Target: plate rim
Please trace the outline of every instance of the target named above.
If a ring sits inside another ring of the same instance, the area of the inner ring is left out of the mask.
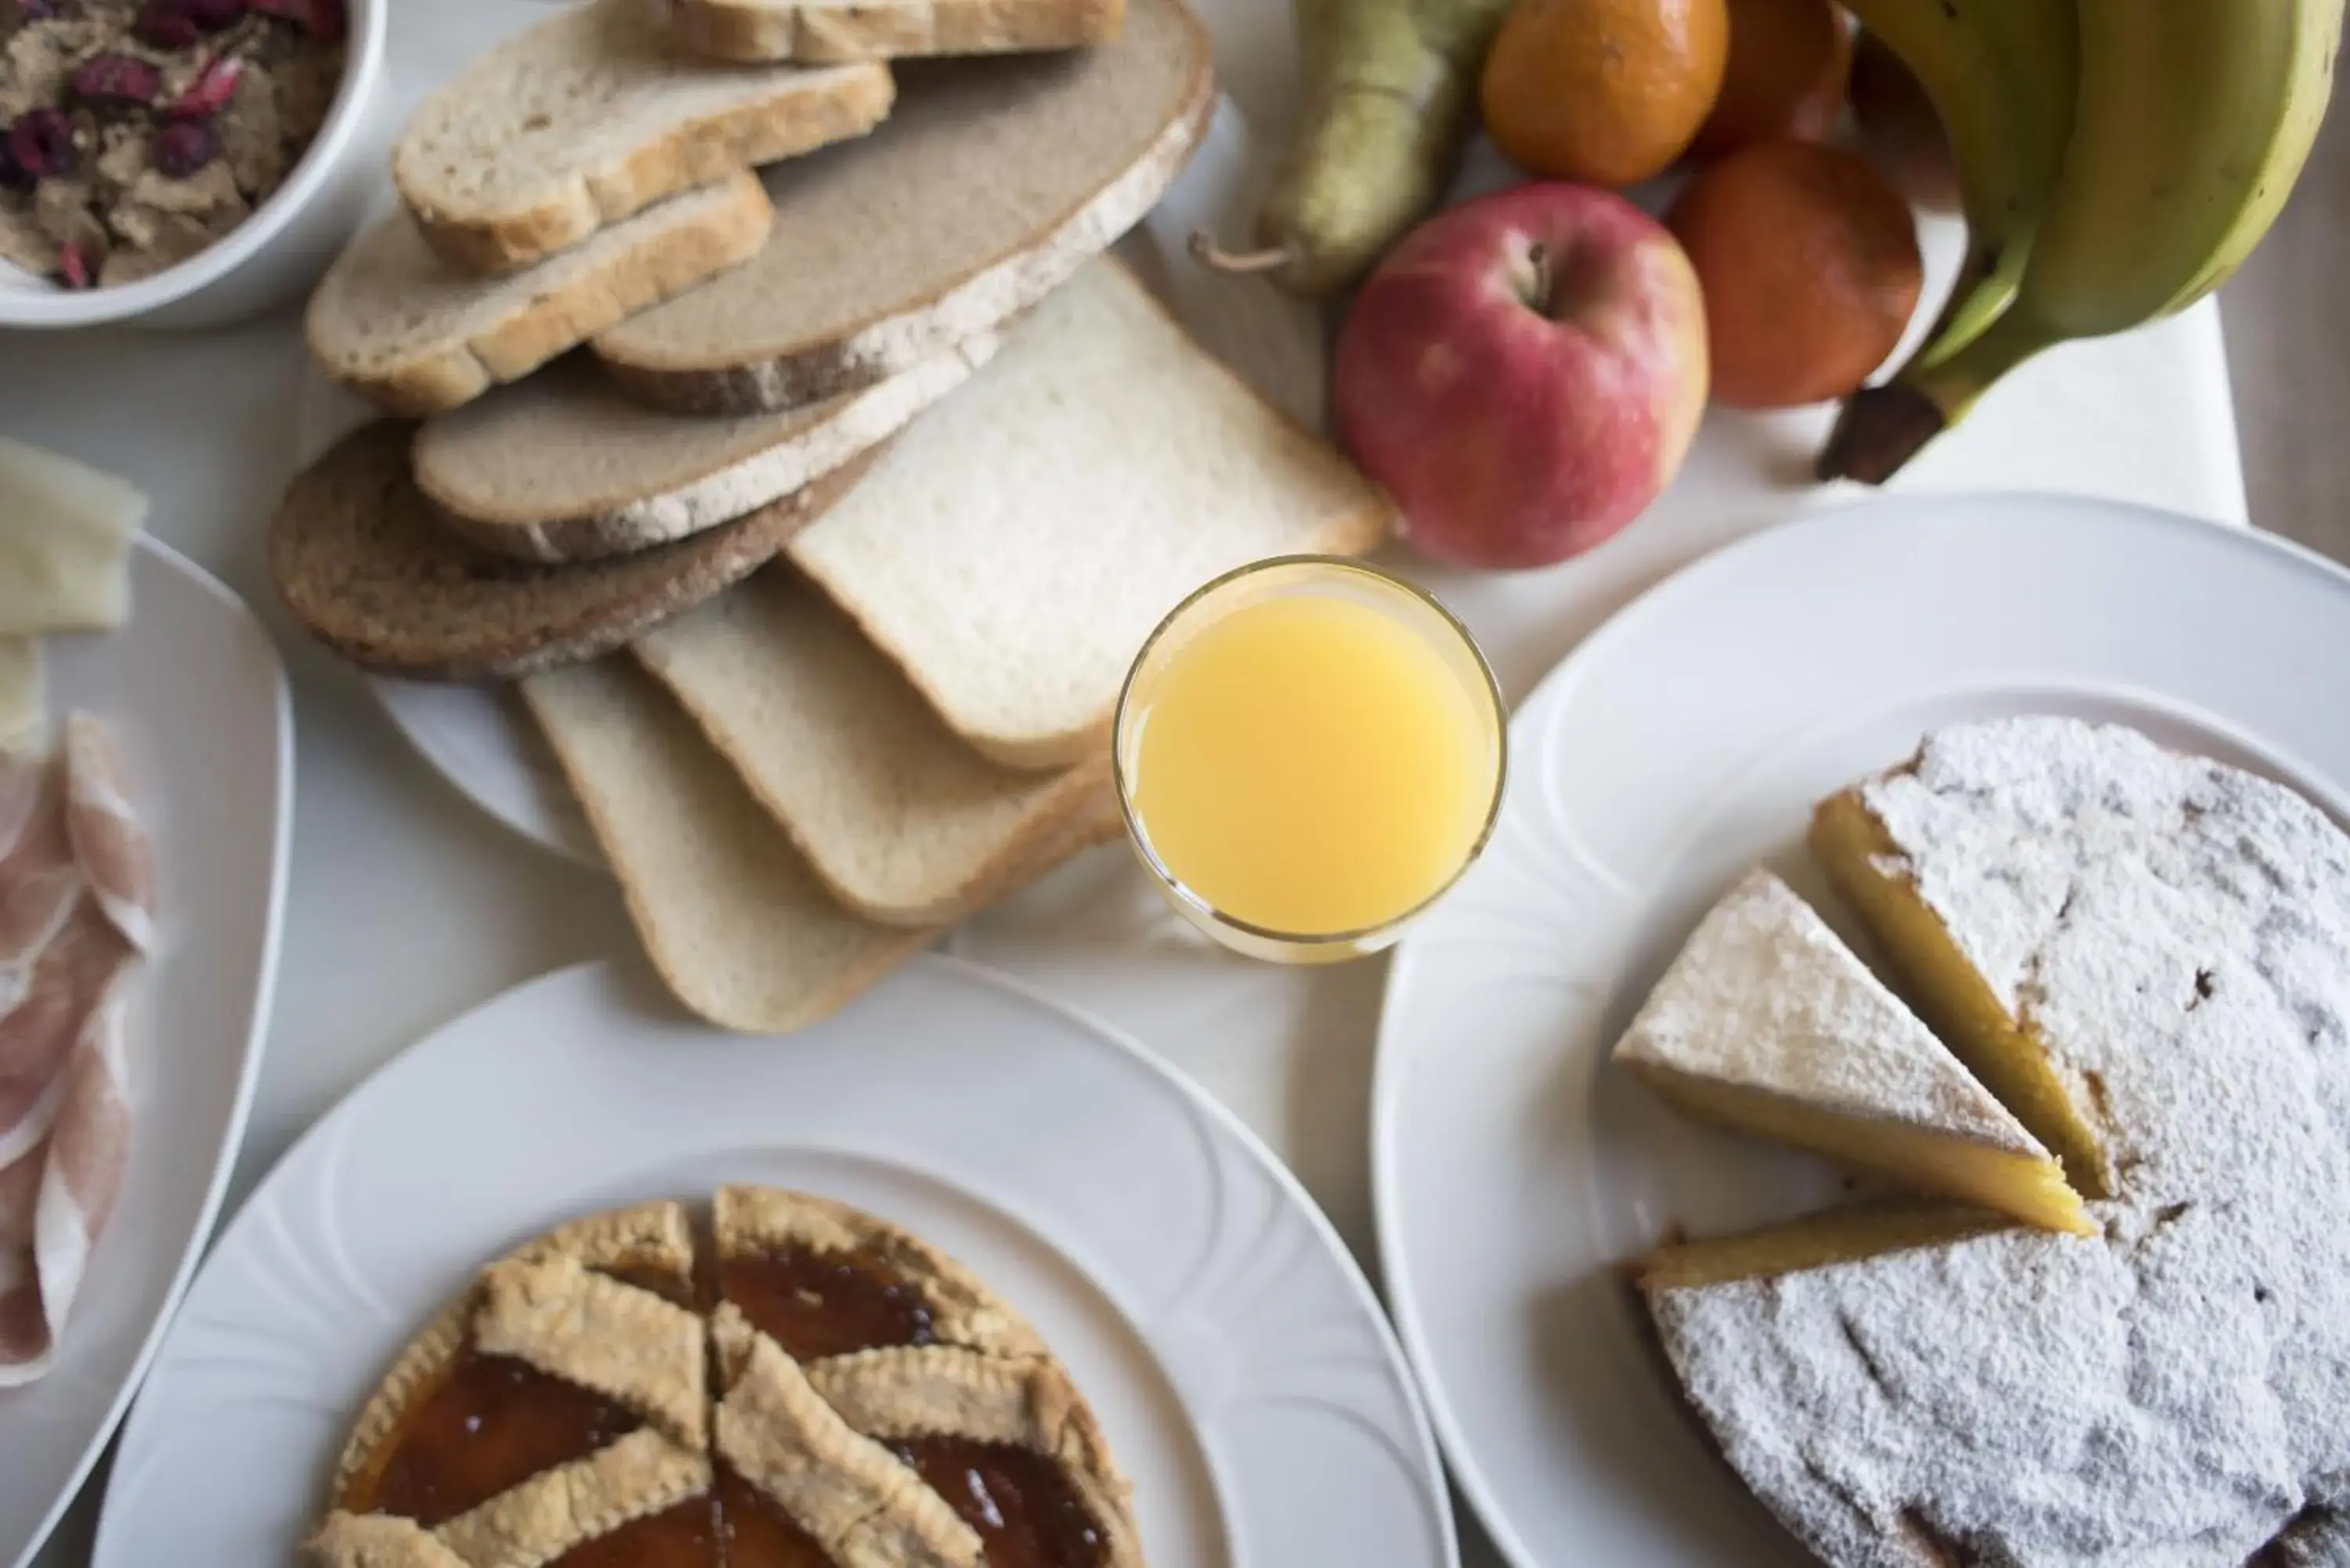
[[[276,744],[271,859],[263,923],[261,961],[255,977],[255,999],[227,1121],[206,1181],[197,1218],[147,1331],[83,1451],[14,1563],[14,1568],[27,1568],[83,1490],[90,1473],[117,1434],[162,1345],[220,1222],[223,1203],[243,1145],[268,1043],[281,951],[283,919],[289,877],[295,784],[295,723],[290,682],[282,655],[265,627],[241,597],[215,576],[163,542],[142,531],[134,546],[194,587],[247,627],[265,655]],[[135,614],[123,629],[136,625]]]
[[[1382,1353],[1383,1366],[1407,1412],[1423,1498],[1438,1525],[1442,1554],[1437,1568],[1461,1568],[1459,1529],[1447,1489],[1448,1471],[1419,1377],[1367,1272],[1295,1175],[1232,1110],[1124,1032],[1016,977],[952,954],[925,950],[910,959],[899,973],[928,970],[962,983],[989,989],[1059,1016],[1105,1046],[1142,1067],[1233,1142],[1304,1217],[1324,1251],[1338,1264],[1348,1299],[1367,1318]],[[583,960],[520,981],[440,1023],[380,1063],[307,1127],[261,1177],[223,1236],[254,1209],[254,1202],[280,1175],[391,1075],[408,1069],[428,1046],[468,1024],[478,1015],[537,991],[591,981],[623,983],[631,965],[622,957]],[[115,1483],[125,1471],[119,1466],[109,1473],[99,1507],[89,1561],[94,1566],[109,1563],[109,1535],[117,1521]],[[141,1406],[123,1426],[122,1441],[126,1448],[140,1432]],[[1251,1559],[1245,1551],[1234,1554],[1235,1568]]]
[[[1723,574],[1745,570],[1749,558],[1784,549],[1797,537],[1875,526],[1887,511],[1960,513],[1987,505],[2002,509],[2047,505],[2188,533],[2185,536],[2234,550],[2285,559],[2350,593],[2350,567],[2284,536],[2146,504],[2096,496],[2038,491],[1987,491],[1878,495],[1798,516],[1744,535],[1687,563],[1622,605],[1544,674],[1511,713],[1513,741],[1544,724],[1560,692],[1608,654],[1616,642]],[[1395,1334],[1404,1350],[1451,1477],[1502,1558],[1514,1568],[1546,1568],[1541,1557],[1523,1541],[1504,1510],[1444,1388],[1405,1257],[1396,1126],[1406,1052],[1397,1044],[1402,975],[1414,950],[1414,934],[1406,933],[1383,981],[1374,1048],[1369,1132],[1374,1234],[1383,1294]]]

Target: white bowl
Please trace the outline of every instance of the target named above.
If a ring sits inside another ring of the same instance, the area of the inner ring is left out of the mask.
[[[203,252],[143,280],[111,287],[72,290],[0,262],[0,327],[47,329],[119,323],[178,329],[208,327],[255,316],[306,292],[356,228],[378,184],[376,161],[385,140],[370,123],[385,103],[386,26],[390,0],[349,0],[346,72],[317,137],[281,187],[239,226]]]

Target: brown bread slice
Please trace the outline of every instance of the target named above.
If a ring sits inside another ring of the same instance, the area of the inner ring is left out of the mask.
[[[863,471],[862,460],[739,522],[668,548],[604,563],[548,567],[483,555],[449,535],[410,474],[411,424],[380,421],[348,436],[292,483],[270,524],[267,553],[277,592],[296,620],[311,635],[346,659],[371,671],[424,680],[502,680],[598,657],[711,597],[772,558],[791,535],[847,491]]]
[[[755,174],[744,170],[721,182],[664,200],[527,270],[488,279],[452,269],[433,253],[409,213],[398,212],[355,238],[321,281],[306,312],[306,335],[314,358],[335,379],[392,414],[420,417],[463,405],[498,383],[515,380],[629,315],[688,289],[755,254],[770,232],[774,212]]]
[[[576,358],[427,422],[418,435],[413,462],[418,483],[443,512],[444,525],[470,543],[502,555],[536,561],[588,560],[648,549],[713,528],[795,492],[883,442],[994,355],[1002,337],[989,330],[884,381],[802,408],[723,419],[702,419],[644,408],[611,389],[592,359]]]
[[[1124,0],[647,0],[663,14],[681,42],[697,52],[724,60],[823,63],[926,56],[968,56],[1060,48],[1101,43],[1116,36],[1124,15]]]
[[[394,182],[436,251],[462,271],[495,275],[535,263],[667,196],[871,130],[890,109],[892,81],[883,66],[722,66],[687,51],[641,0],[588,0],[568,7],[484,54],[419,106],[393,151]]]
[[[1133,0],[1117,41],[1073,53],[905,63],[893,118],[875,135],[765,171],[780,220],[766,246],[741,268],[598,335],[594,348],[632,395],[686,412],[733,414],[800,403],[884,379],[1035,304],[1150,210],[1203,134],[1213,96],[1210,43],[1180,0]]]

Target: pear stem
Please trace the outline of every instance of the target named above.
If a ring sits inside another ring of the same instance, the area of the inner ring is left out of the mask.
[[[1261,274],[1276,270],[1287,265],[1294,259],[1291,251],[1282,247],[1270,247],[1255,251],[1236,253],[1225,251],[1207,231],[1196,231],[1189,237],[1188,247],[1194,259],[1216,271],[1239,275]]]

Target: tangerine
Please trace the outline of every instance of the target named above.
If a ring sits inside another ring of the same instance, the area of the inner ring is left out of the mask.
[[[1755,144],[1700,171],[1675,202],[1666,221],[1689,255],[1703,290],[1715,398],[1731,406],[1759,409],[1794,406],[1844,396],[1856,389],[1897,347],[1921,296],[1922,265],[1911,209],[1865,159],[1852,152],[1811,142],[1781,140]]]
[[[1730,33],[1726,0],[1516,0],[1496,36],[1482,77],[1481,99],[1487,132],[1504,156],[1533,175],[1620,188],[1661,173],[1688,148],[1721,88]]]
[[[1695,137],[1691,150],[1702,158],[1716,158],[1767,140],[1825,140],[1834,130],[1843,107],[1853,56],[1852,28],[1833,0],[1728,0],[1729,38],[1723,82],[1712,109]]]

